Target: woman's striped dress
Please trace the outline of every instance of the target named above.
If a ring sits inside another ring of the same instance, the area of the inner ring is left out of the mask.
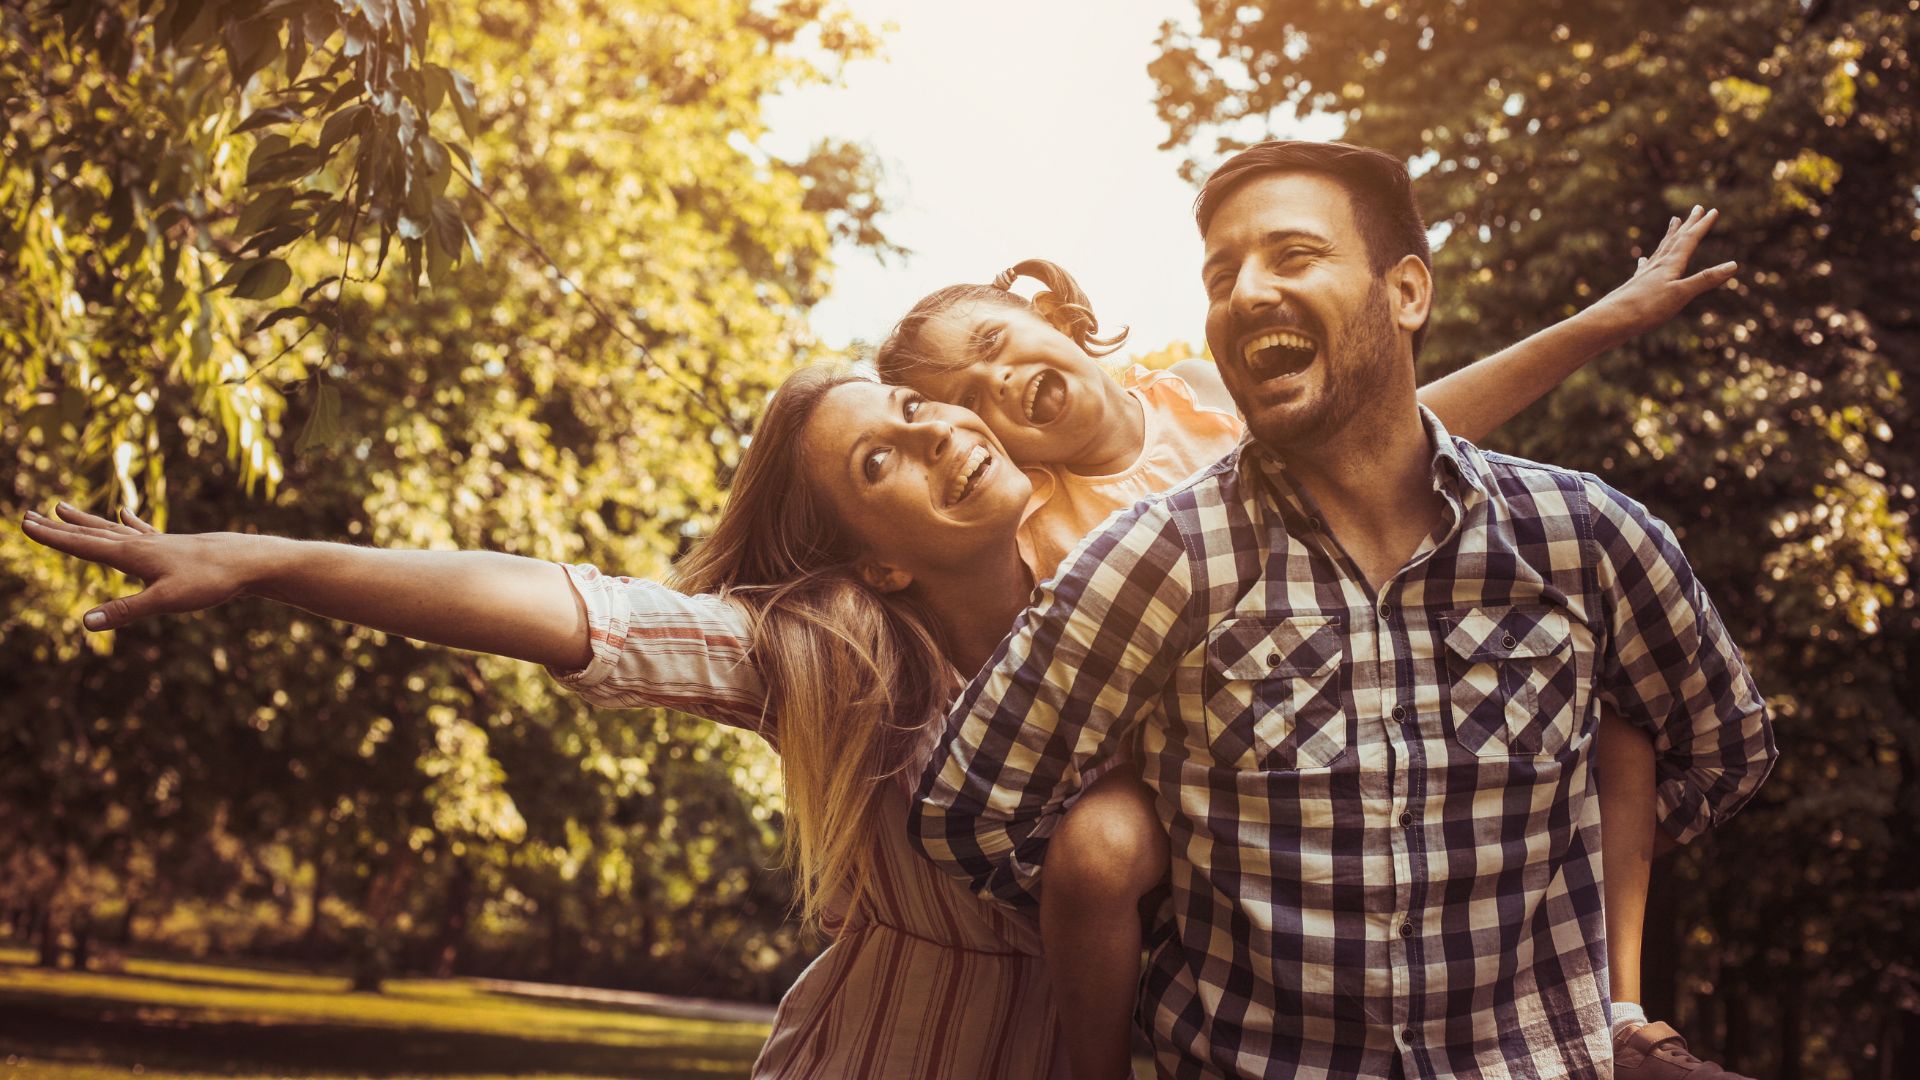
[[[770,1080],[850,1080],[856,1078],[1027,1080],[1068,1075],[1032,923],[981,901],[918,855],[907,840],[906,819],[915,769],[882,791],[875,887],[867,903],[828,928],[835,940],[784,996],[753,1076]],[[749,620],[741,606],[716,597],[684,595],[652,582],[602,575],[590,566],[568,566],[567,574],[586,605],[594,659],[581,673],[554,673],[559,683],[597,705],[616,708],[669,707],[771,736],[763,727],[764,685],[748,656]]]

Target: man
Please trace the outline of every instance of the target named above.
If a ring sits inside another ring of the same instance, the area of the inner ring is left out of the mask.
[[[1744,663],[1669,532],[1640,506],[1593,477],[1483,452],[1450,438],[1415,402],[1414,359],[1433,295],[1427,244],[1404,166],[1389,154],[1340,144],[1267,142],[1228,160],[1199,197],[1210,347],[1250,432],[1240,449],[1189,483],[1119,516],[1080,545],[955,707],[944,750],[927,777],[913,827],[924,851],[989,894],[1020,903],[1062,809],[1087,775],[1132,741],[1172,843],[1173,928],[1149,960],[1146,1009],[1162,1073],[1178,1076],[1606,1076],[1611,1070],[1596,801],[1588,771],[1598,706],[1605,702],[1652,736],[1659,753],[1658,818],[1682,843],[1728,818],[1763,780],[1775,753],[1763,706]]]

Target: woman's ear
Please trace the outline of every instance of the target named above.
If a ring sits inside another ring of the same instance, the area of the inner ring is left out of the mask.
[[[1427,324],[1432,301],[1433,285],[1431,273],[1425,263],[1416,256],[1407,255],[1388,271],[1387,278],[1395,323],[1408,333],[1414,333]]]
[[[863,559],[859,564],[858,571],[867,585],[884,594],[888,594],[901,591],[911,584],[912,576],[909,572],[895,567]]]

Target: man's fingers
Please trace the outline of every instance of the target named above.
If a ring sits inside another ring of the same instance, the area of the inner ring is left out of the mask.
[[[160,531],[142,519],[129,509],[122,508],[118,513],[122,521],[138,532],[145,534],[156,534]]]

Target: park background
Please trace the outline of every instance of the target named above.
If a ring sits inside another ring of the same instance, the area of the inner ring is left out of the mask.
[[[1671,522],[1750,659],[1774,713],[1781,764],[1738,820],[1662,865],[1650,920],[1648,1005],[1729,1065],[1779,1078],[1920,1076],[1920,620],[1912,529],[1920,471],[1911,382],[1920,372],[1920,1],[1211,0],[1151,5],[950,7],[962,76],[869,128],[915,132],[998,175],[982,209],[914,195],[878,140],[835,136],[835,92],[878,71],[911,88],[919,4],[895,4],[898,27],[822,0],[561,0],[456,4],[406,0],[23,0],[0,9],[0,499],[11,519],[60,498],[188,531],[240,529],[395,546],[485,547],[657,576],[709,528],[768,391],[798,364],[855,356],[920,291],[999,269],[949,270],[938,240],[1066,261],[1111,324],[1140,311],[1128,355],[1154,363],[1189,354],[1198,338],[1197,242],[1174,252],[1149,218],[1183,233],[1192,181],[1237,144],[1269,134],[1342,135],[1407,157],[1435,232],[1439,306],[1422,366],[1429,377],[1489,353],[1600,296],[1695,202],[1723,212],[1698,266],[1737,257],[1739,281],[1590,367],[1488,444],[1598,473]],[[777,760],[756,740],[670,711],[590,712],[532,668],[343,627],[256,601],[95,637],[80,632],[79,613],[130,585],[37,548],[0,529],[0,940],[0,1056],[48,1075],[124,1076],[126,1070],[649,1076],[740,1074],[762,1029],[708,1019],[550,1011],[462,979],[500,977],[771,1003],[819,946],[790,917]],[[1020,223],[1098,211],[1083,237],[1136,246],[1138,260],[1030,249]],[[1150,78],[1127,130],[1068,92],[1116,67]],[[1047,146],[995,143],[1019,116],[1073,164],[1036,165]],[[1144,153],[1164,197],[1128,201]],[[1101,11],[1140,27],[1112,46]]]

